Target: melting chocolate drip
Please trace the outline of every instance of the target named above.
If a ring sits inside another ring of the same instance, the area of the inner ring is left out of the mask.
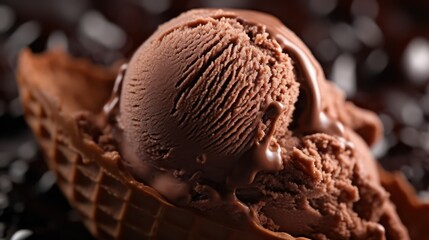
[[[252,183],[257,173],[261,171],[280,171],[283,167],[283,163],[281,155],[281,148],[277,143],[273,143],[273,137],[278,120],[285,109],[283,105],[279,102],[275,101],[268,105],[263,116],[266,123],[268,123],[267,130],[260,142],[255,142],[252,147],[248,150],[237,160],[233,161],[233,165],[232,169],[226,178],[224,185],[217,191],[209,186],[203,186],[203,189],[207,194],[211,203],[215,205],[224,205],[226,209],[230,209],[234,211],[236,215],[240,216],[252,223],[257,222],[257,216],[243,203],[236,197],[236,191],[241,187],[245,187]]]
[[[281,44],[284,52],[290,53],[292,59],[296,61],[296,67],[299,68],[299,74],[303,75],[298,77],[298,79],[302,85],[302,89],[306,92],[307,102],[309,106],[305,108],[303,113],[299,120],[300,122],[298,126],[299,130],[307,134],[321,132],[342,137],[344,133],[344,126],[339,122],[329,118],[323,111],[321,105],[321,97],[320,88],[318,84],[318,77],[316,67],[312,64],[308,55],[295,44],[282,35],[278,34],[277,33],[276,38]]]
[[[342,137],[344,133],[344,128],[341,123],[328,117],[322,110],[321,97],[319,84],[319,80],[324,81],[325,78],[322,70],[314,58],[295,34],[289,30],[278,20],[268,15],[259,13],[258,12],[237,10],[236,17],[240,18],[246,23],[265,27],[271,36],[277,40],[283,52],[289,54],[300,74],[297,80],[301,83],[301,87],[306,93],[308,106],[304,109],[299,121],[298,130],[305,134],[310,134],[320,132]]]
[[[281,148],[277,143],[273,144],[272,141],[273,136],[276,126],[277,121],[284,110],[284,106],[279,102],[271,102],[265,111],[265,116],[270,123],[267,131],[261,142],[255,142],[251,148],[247,150],[236,164],[226,180],[226,184],[233,193],[237,187],[246,186],[251,183],[252,183],[256,175],[260,171],[278,171],[282,169],[283,165],[281,155]],[[274,150],[270,150],[270,145],[274,145]]]

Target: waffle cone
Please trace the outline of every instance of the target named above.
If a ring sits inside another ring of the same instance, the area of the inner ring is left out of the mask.
[[[195,210],[176,207],[168,202],[153,189],[133,179],[123,167],[121,163],[121,156],[115,151],[105,151],[82,130],[74,117],[81,110],[95,113],[101,110],[104,102],[108,99],[116,73],[113,69],[105,69],[80,59],[73,59],[58,50],[41,55],[34,55],[26,49],[21,54],[19,62],[18,77],[21,99],[24,107],[26,119],[34,133],[43,151],[50,170],[56,175],[58,185],[74,209],[79,212],[88,230],[98,239],[205,239],[209,240],[222,239],[247,239],[251,240],[264,239],[296,239],[285,233],[275,233],[267,230],[254,223],[248,221],[238,224],[225,218],[220,222],[204,216]]]
[[[390,194],[391,201],[395,204],[396,210],[404,225],[406,226],[411,239],[425,240],[429,240],[429,202],[423,202],[418,198],[414,189],[400,172],[390,173],[381,168],[379,168],[380,179],[382,185]]]

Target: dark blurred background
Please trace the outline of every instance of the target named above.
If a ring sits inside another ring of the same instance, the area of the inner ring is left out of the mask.
[[[372,150],[385,169],[402,171],[425,201],[429,198],[429,0],[306,0],[302,1],[266,0],[119,0],[0,0],[0,239],[92,239],[80,222],[79,217],[69,206],[55,185],[55,178],[46,168],[37,146],[23,118],[15,80],[15,71],[17,55],[22,48],[29,47],[35,52],[42,52],[55,47],[62,47],[74,55],[87,57],[100,64],[107,65],[126,58],[163,22],[190,8],[203,7],[225,7],[248,8],[267,12],[276,16],[301,37],[321,63],[328,77],[346,92],[348,98],[360,106],[376,111],[384,124],[384,139]]]

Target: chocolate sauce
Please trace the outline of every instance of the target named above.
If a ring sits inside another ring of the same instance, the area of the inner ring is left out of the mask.
[[[268,129],[263,138],[260,142],[255,142],[253,146],[247,151],[243,155],[237,162],[227,178],[226,183],[229,189],[233,192],[235,192],[236,188],[242,186],[246,186],[251,183],[252,183],[256,175],[260,171],[278,171],[283,168],[283,164],[281,154],[281,148],[277,143],[273,143],[273,136],[276,126],[277,121],[285,109],[281,103],[277,101],[270,103],[265,111],[265,116],[270,122]],[[274,150],[270,149],[270,145],[274,145]]]
[[[238,17],[248,24],[265,27],[269,33],[280,45],[282,52],[289,54],[294,63],[298,73],[298,80],[301,85],[301,90],[305,92],[308,104],[299,119],[298,130],[305,134],[309,134],[321,132],[340,137],[344,136],[344,127],[340,122],[330,118],[322,110],[321,96],[319,82],[325,81],[325,77],[320,66],[299,38],[292,32],[288,29],[277,19],[268,15],[252,11],[234,10]]]
[[[204,190],[212,204],[222,205],[227,209],[234,211],[234,215],[239,218],[249,221],[253,223],[257,222],[257,216],[243,203],[237,198],[236,193],[237,189],[247,186],[253,182],[257,173],[261,171],[278,171],[283,169],[283,163],[281,155],[281,148],[277,143],[273,143],[273,136],[277,125],[277,121],[285,110],[284,106],[280,102],[272,101],[266,108],[263,115],[265,122],[269,122],[267,129],[261,141],[256,141],[251,148],[244,153],[239,159],[233,161],[232,170],[228,173],[223,187],[217,190],[207,185],[203,185]]]

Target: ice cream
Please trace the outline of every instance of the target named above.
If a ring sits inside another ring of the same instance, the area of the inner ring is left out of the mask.
[[[135,178],[152,187],[172,203],[215,218],[221,216],[239,221],[245,219],[255,222],[272,231],[286,232],[296,237],[306,237],[318,239],[407,239],[408,235],[379,181],[375,165],[367,145],[375,142],[380,132],[379,122],[374,115],[345,102],[341,93],[326,81],[320,66],[302,42],[275,18],[259,12],[236,10],[195,10],[183,14],[160,27],[134,54],[122,78],[118,78],[119,93],[119,108],[116,116],[118,123],[115,134],[124,163]],[[111,101],[106,109],[111,110]]]
[[[237,163],[242,155],[255,143],[255,136],[259,132],[260,149],[253,149],[264,154],[276,124],[286,125],[290,122],[294,103],[298,95],[298,85],[294,78],[290,59],[279,51],[278,45],[258,31],[257,27],[241,25],[237,20],[229,18],[218,19],[203,17],[200,12],[191,12],[166,24],[141,47],[130,62],[124,80],[120,104],[120,114],[119,121],[124,132],[124,140],[137,156],[129,158],[133,171],[145,170],[147,165],[156,165],[160,168],[179,170],[181,178],[190,179],[199,170],[206,180],[222,186],[228,183],[235,186],[235,181],[247,184],[257,163],[262,170],[280,170],[282,165],[277,149],[270,150],[259,162],[249,163],[248,176],[238,168],[238,176],[227,176],[234,166],[243,167]],[[190,199],[188,189],[177,197]],[[250,41],[248,34],[259,40]],[[136,173],[136,175],[145,178],[145,173]],[[171,189],[166,189],[166,194],[172,195]],[[187,28],[188,24],[196,26]],[[208,11],[207,17],[212,13]]]

